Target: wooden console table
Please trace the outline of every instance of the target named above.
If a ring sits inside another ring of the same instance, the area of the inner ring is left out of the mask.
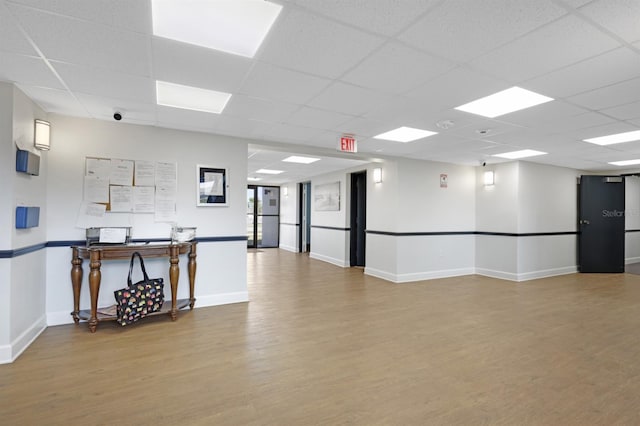
[[[169,257],[170,266],[169,273],[172,296],[171,306],[170,310],[164,308],[159,313],[168,312],[174,322],[177,318],[177,311],[188,306],[193,309],[195,303],[194,292],[196,265],[196,248],[197,242],[176,243],[118,245],[110,246],[71,246],[73,252],[72,257],[71,279],[73,288],[74,300],[74,309],[71,314],[76,324],[82,319],[88,320],[89,330],[95,332],[99,321],[114,319],[116,317],[99,313],[97,307],[101,278],[101,260],[129,260],[133,253],[137,251],[145,258]],[[188,269],[190,290],[189,299],[177,300],[177,293],[179,277],[179,255],[188,253]],[[80,295],[83,273],[82,263],[84,259],[89,259],[90,263],[89,286],[91,302],[91,310],[79,310]],[[123,276],[122,283],[126,282]]]

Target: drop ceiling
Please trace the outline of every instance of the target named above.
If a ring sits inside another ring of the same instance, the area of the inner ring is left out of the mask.
[[[261,168],[278,168],[286,172],[264,180],[273,183],[300,181],[317,174],[357,166],[375,157],[402,157],[473,165],[503,161],[492,155],[510,151],[529,149],[549,152],[530,161],[592,171],[612,170],[608,162],[640,158],[640,141],[600,147],[581,140],[640,129],[640,2],[628,0],[279,0],[283,10],[253,59],[153,36],[150,0],[0,0],[0,81],[13,82],[47,112],[112,121],[114,111],[122,112],[123,122],[250,138],[249,177]],[[155,84],[157,80],[233,94],[221,115],[183,110],[156,105]],[[453,108],[516,85],[556,100],[491,119],[459,111]],[[408,143],[396,143],[372,137],[401,126],[437,131],[437,135]],[[337,155],[338,139],[345,132],[358,138],[358,156]],[[307,165],[281,163],[288,155],[319,154],[324,160]]]

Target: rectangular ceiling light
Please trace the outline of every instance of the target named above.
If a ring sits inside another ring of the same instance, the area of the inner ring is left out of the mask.
[[[632,160],[627,160],[611,162],[607,163],[609,164],[617,166],[622,166],[639,165],[640,163],[640,159],[636,159]]]
[[[184,109],[214,113],[218,114],[222,112],[231,96],[231,94],[172,83],[161,81],[156,81],[156,86],[157,104],[160,105]]]
[[[406,127],[405,126],[374,136],[374,139],[379,139],[405,143],[410,142],[427,137],[438,133],[436,132],[414,128]]]
[[[627,142],[635,141],[640,140],[640,130],[636,131],[633,131],[622,133],[593,138],[588,139],[584,139],[583,141],[599,145],[608,145]]]
[[[536,156],[548,154],[544,152],[534,150],[526,149],[522,150],[493,155],[495,157],[510,159],[518,159]]]
[[[248,177],[247,180],[250,181],[258,181],[262,180],[262,178],[254,177]]]
[[[262,174],[266,174],[275,175],[280,174],[285,172],[283,171],[279,170],[261,169],[260,169],[255,172],[255,173]]]
[[[320,160],[320,158],[309,157],[297,156],[291,156],[289,157],[284,159],[283,162],[287,162],[305,164],[310,164]]]
[[[218,0],[214,1],[196,0],[152,0],[152,11],[153,31],[154,35],[246,57],[253,58],[264,39],[280,13],[283,6],[262,0]]]
[[[511,88],[457,107],[454,109],[491,118],[496,117],[544,103],[554,100],[553,98],[548,97],[517,87]]]

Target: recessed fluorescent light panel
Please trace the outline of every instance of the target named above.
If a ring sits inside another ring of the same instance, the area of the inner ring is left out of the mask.
[[[214,1],[196,0],[152,0],[153,35],[251,58],[254,56],[282,9],[281,5],[262,0],[218,0]]]
[[[533,150],[525,149],[527,150],[522,150],[493,155],[495,157],[510,159],[518,159],[536,156],[548,154],[544,152]]]
[[[406,127],[405,126],[374,136],[374,139],[379,139],[405,143],[410,142],[427,137],[438,133],[436,132],[414,128]]]
[[[622,166],[639,165],[640,163],[640,159],[636,159],[632,160],[627,160],[611,162],[607,163],[609,164],[617,166]]]
[[[585,142],[587,142],[599,145],[607,145],[628,142],[640,140],[640,131],[633,131],[629,132],[622,133],[588,139],[584,139]]]
[[[320,160],[320,158],[309,157],[297,156],[291,156],[281,161],[286,162],[305,164],[310,164]]]
[[[218,114],[222,112],[231,96],[231,94],[182,85],[161,81],[156,81],[156,86],[157,104],[159,105]]]
[[[277,170],[264,169],[260,169],[255,172],[256,173],[260,174],[264,174],[277,175],[282,173],[285,171]]]
[[[262,178],[254,177],[248,177],[247,180],[250,181],[258,181],[262,180]]]
[[[513,87],[497,93],[457,107],[454,109],[491,118],[496,117],[551,101],[554,99],[517,87]]]

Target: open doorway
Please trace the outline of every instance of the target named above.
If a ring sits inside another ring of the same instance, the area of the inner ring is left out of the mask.
[[[311,182],[299,183],[299,221],[300,225],[299,234],[299,252],[304,253],[310,252],[311,238]]]
[[[273,248],[279,246],[279,228],[280,188],[271,186],[261,186],[249,185],[247,189],[247,232],[248,248]]]
[[[350,212],[350,266],[365,267],[366,239],[366,171],[351,173],[351,189]]]

